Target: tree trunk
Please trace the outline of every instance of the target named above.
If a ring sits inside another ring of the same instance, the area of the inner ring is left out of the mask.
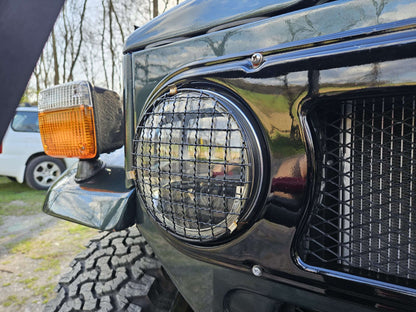
[[[113,40],[114,35],[113,34],[113,23],[112,4],[112,0],[108,0],[109,12],[109,28],[110,44],[109,49],[110,47],[111,61],[111,90],[114,90],[115,70],[115,65],[116,67],[115,60],[116,56],[115,54]]]
[[[85,16],[86,7],[87,3],[87,0],[85,0],[83,4],[83,7],[80,19],[79,31],[80,35],[79,42],[76,50],[74,55],[73,56],[67,81],[72,81],[73,79],[73,71],[79,57],[81,48],[83,41],[83,24]]]
[[[105,0],[102,0],[103,14],[103,22],[101,36],[101,59],[103,67],[104,74],[107,88],[109,87],[109,82],[106,68],[105,55],[105,43],[106,23],[106,11]]]
[[[158,8],[158,0],[153,0],[153,18],[154,18],[159,15]]]
[[[56,42],[55,33],[56,32],[52,31],[52,49],[54,65],[54,85],[58,85],[59,83],[59,65],[57,51]]]

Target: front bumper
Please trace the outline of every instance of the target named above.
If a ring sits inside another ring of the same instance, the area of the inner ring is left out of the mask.
[[[314,311],[373,311],[374,309],[363,305],[355,298],[346,292],[339,292],[335,289],[324,289],[325,282],[315,286],[304,284],[298,280],[291,280],[281,276],[277,277],[266,272],[260,277],[254,276],[251,271],[251,266],[239,267],[227,264],[208,263],[187,255],[176,248],[167,240],[157,224],[145,217],[142,223],[138,225],[139,229],[154,250],[164,267],[182,295],[195,311],[275,311],[279,307],[285,304],[301,307]],[[254,227],[259,228],[265,226],[264,221]]]
[[[82,183],[75,182],[75,177],[77,170],[76,164],[67,170],[48,191],[44,204],[43,211],[53,216],[102,230],[122,230],[134,224],[135,220],[135,189],[125,187],[125,174],[123,163],[119,156],[123,154],[121,149],[108,156],[103,156],[106,167],[92,178]]]

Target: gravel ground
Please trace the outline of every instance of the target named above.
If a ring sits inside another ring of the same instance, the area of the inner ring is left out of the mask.
[[[25,311],[35,312],[43,310],[44,305],[56,295],[54,289],[61,275],[70,270],[68,265],[90,239],[99,235],[98,231],[51,217],[42,213],[25,216],[3,216],[3,223],[0,227],[0,311],[8,312]]]
[[[8,250],[7,246],[15,245],[16,244],[31,237],[33,237],[39,233],[43,230],[48,228],[54,225],[58,222],[58,219],[43,213],[33,215],[13,216],[3,216],[3,223],[0,227],[0,257],[7,254]]]

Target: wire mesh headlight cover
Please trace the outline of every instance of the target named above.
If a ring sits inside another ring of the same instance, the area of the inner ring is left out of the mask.
[[[183,89],[174,95],[165,94],[155,100],[147,109],[138,128],[134,141],[133,162],[137,178],[136,187],[147,211],[162,227],[180,238],[196,242],[210,242],[231,234],[237,227],[239,222],[247,217],[254,203],[253,199],[257,197],[261,178],[257,165],[262,161],[258,140],[248,120],[235,104],[217,93],[190,89]]]

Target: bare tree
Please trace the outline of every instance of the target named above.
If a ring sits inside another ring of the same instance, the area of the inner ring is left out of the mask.
[[[113,7],[112,2],[112,0],[108,0],[109,12],[109,48],[111,56],[111,89],[114,89],[115,71],[116,62],[116,58],[114,44],[113,23],[113,12],[111,8]]]
[[[41,69],[40,62],[43,57],[43,55],[42,54],[37,64],[34,69],[33,73],[32,74],[35,80],[35,86],[36,90],[40,90],[41,73]],[[28,91],[26,88],[25,95],[22,97],[24,98],[28,97],[27,96]],[[36,102],[38,102],[38,95],[36,95]]]
[[[103,67],[106,85],[108,88],[109,84],[108,75],[107,76],[106,65],[105,46],[106,25],[106,11],[107,13],[106,7],[105,0],[102,0],[102,7],[103,13],[102,11],[103,20],[102,18],[103,25],[101,33],[101,59]]]
[[[160,10],[159,9],[159,0],[153,0],[153,18],[159,15]],[[161,13],[164,13],[167,9],[169,5],[169,0],[162,0],[161,3],[162,1],[163,10],[162,8]],[[179,0],[177,0],[176,3],[177,4],[179,4]]]
[[[82,43],[83,45],[83,26],[85,15],[86,10],[87,0],[83,0],[83,6],[80,18],[79,27],[79,41],[75,47],[74,46],[74,40],[71,41],[71,60],[69,74],[67,78],[67,82],[73,80],[73,73],[75,65],[77,62],[80,54]]]
[[[56,43],[55,32],[53,29],[52,34],[52,51],[54,63],[54,84],[57,85],[59,84],[59,68],[58,55]],[[44,53],[48,51],[46,50],[44,50]]]
[[[153,0],[153,18],[159,15],[158,4],[158,0]]]
[[[134,30],[134,25],[142,25],[154,17],[164,12],[172,6],[178,4],[180,0],[67,0],[35,69],[29,86],[27,95],[33,96],[37,100],[36,94],[42,89],[50,86],[69,81],[86,79],[101,86],[113,89],[120,92],[122,87],[122,70],[123,46],[128,34]]]
[[[125,40],[124,32],[123,30],[123,26],[121,22],[117,12],[116,11],[114,7],[114,5],[112,0],[110,0],[109,3],[109,5],[110,13],[114,15],[118,28],[118,29],[120,33],[122,42],[126,41]]]

